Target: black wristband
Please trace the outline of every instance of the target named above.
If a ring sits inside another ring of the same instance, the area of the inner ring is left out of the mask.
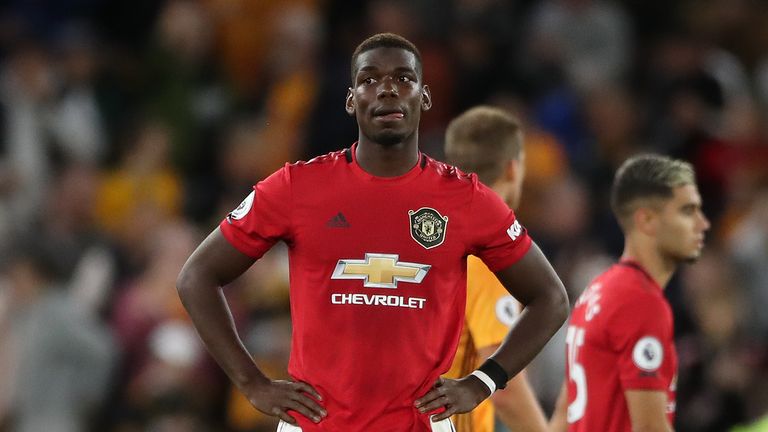
[[[509,381],[509,377],[506,371],[502,368],[500,364],[494,360],[489,357],[478,369],[486,374],[493,380],[496,385],[496,389],[504,389]]]

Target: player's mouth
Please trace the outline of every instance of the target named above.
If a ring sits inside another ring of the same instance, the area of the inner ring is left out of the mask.
[[[387,122],[398,121],[404,119],[405,115],[404,111],[398,108],[378,108],[373,112],[374,119]]]

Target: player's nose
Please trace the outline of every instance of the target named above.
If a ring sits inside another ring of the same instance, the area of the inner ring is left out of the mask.
[[[708,218],[702,213],[704,212],[700,212],[700,223],[701,231],[705,232],[709,230],[711,226],[711,224]]]
[[[378,97],[396,96],[398,95],[398,91],[394,81],[391,77],[384,77],[380,82],[378,89]]]

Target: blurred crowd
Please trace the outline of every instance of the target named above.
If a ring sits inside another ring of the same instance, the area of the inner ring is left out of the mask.
[[[525,124],[527,177],[519,217],[555,265],[573,301],[590,280],[621,254],[622,236],[608,208],[608,189],[613,172],[627,156],[647,150],[687,159],[695,165],[707,215],[714,222],[702,260],[683,269],[666,291],[674,309],[680,364],[676,431],[766,430],[748,426],[768,416],[768,172],[768,3],[757,0],[610,1],[606,0],[376,0],[349,2],[334,0],[2,0],[0,8],[0,431],[235,432],[274,430],[275,421],[250,408],[206,354],[177,299],[174,282],[181,266],[198,242],[248,194],[251,185],[287,162],[347,147],[357,139],[357,124],[344,112],[344,97],[350,82],[349,58],[357,43],[374,32],[391,31],[413,40],[422,52],[426,83],[432,88],[434,108],[422,117],[421,148],[440,159],[444,127],[453,116],[480,102],[508,108]],[[290,341],[286,249],[278,246],[226,290],[240,333],[259,364],[273,377],[284,377]],[[564,373],[563,337],[560,333],[530,367],[530,377],[546,411],[551,410]]]

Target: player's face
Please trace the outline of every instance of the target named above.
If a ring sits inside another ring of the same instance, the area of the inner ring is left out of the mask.
[[[419,124],[421,111],[429,109],[431,105],[428,87],[423,86],[417,73],[417,60],[413,53],[407,50],[398,48],[377,48],[362,53],[357,57],[354,81],[348,92],[346,103],[347,113],[355,115],[361,134],[369,140],[382,145],[393,145],[404,141],[415,133]]]
[[[673,197],[665,202],[659,213],[659,222],[657,236],[659,248],[662,254],[678,261],[685,262],[694,261],[699,258],[704,245],[705,233],[710,227],[709,221],[702,212],[701,205],[701,197],[695,185],[685,185],[674,189]]]

